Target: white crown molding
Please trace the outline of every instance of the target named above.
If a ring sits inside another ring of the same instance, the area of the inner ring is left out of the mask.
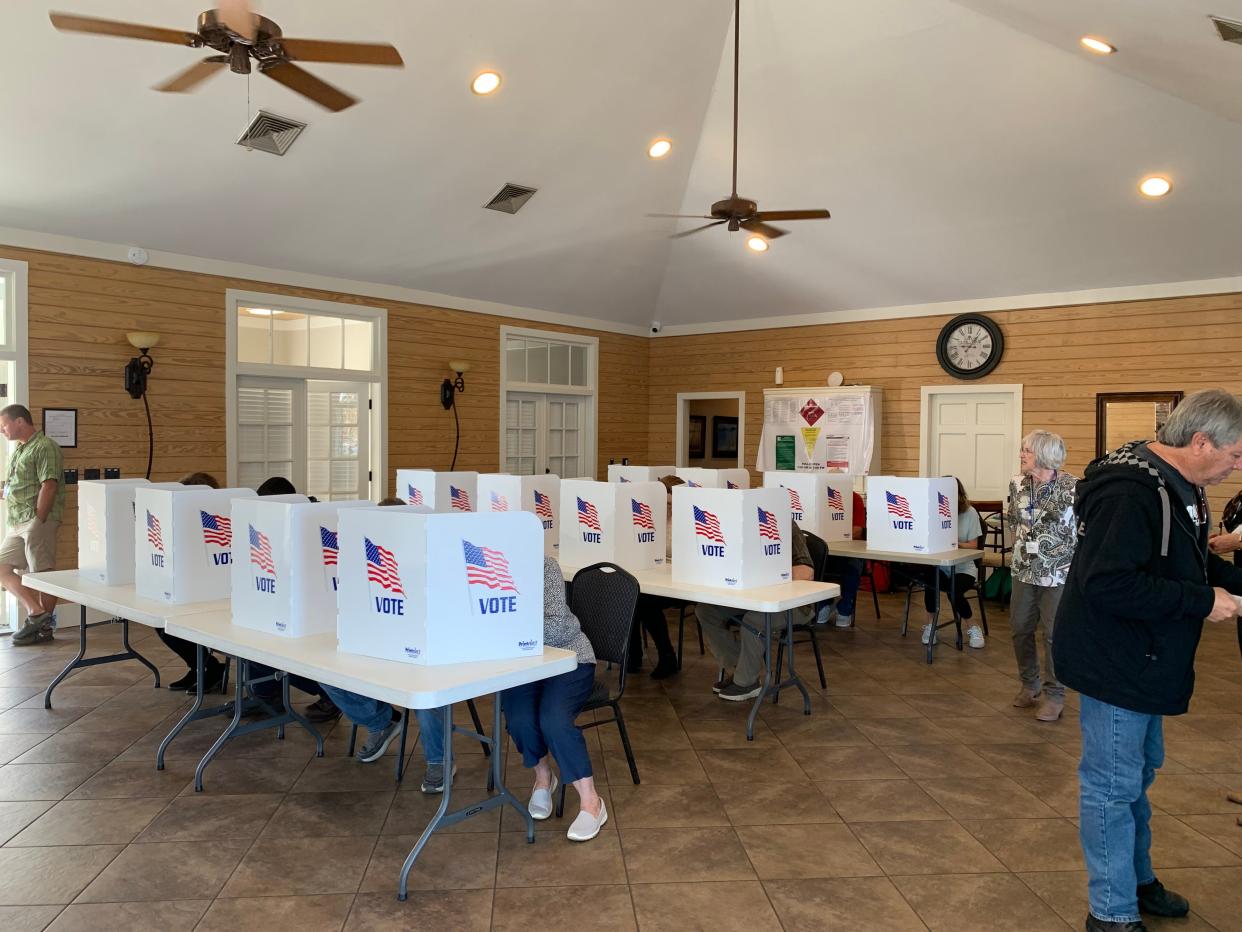
[[[496,316],[636,336],[648,336],[647,329],[639,326],[606,321],[575,315],[464,298],[380,283],[360,281],[153,250],[149,250],[148,266],[247,280],[257,284],[309,288],[368,298],[377,298]],[[123,263],[127,262],[127,252],[132,244],[118,244],[0,226],[0,245],[74,255]]]

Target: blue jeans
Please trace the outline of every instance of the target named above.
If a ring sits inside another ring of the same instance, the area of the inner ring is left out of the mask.
[[[862,559],[842,557],[836,557],[829,555],[826,565],[826,570],[829,574],[839,576],[841,593],[837,602],[837,610],[840,615],[853,616],[855,609],[856,596],[859,589],[864,565]]]
[[[1088,874],[1089,911],[1099,920],[1111,922],[1136,922],[1140,917],[1135,887],[1154,880],[1150,854],[1151,835],[1150,826],[1151,808],[1146,795],[1165,756],[1161,716],[1133,712],[1084,696],[1080,697],[1082,755],[1079,767],[1080,791],[1080,837]]]
[[[584,738],[575,721],[594,688],[595,668],[593,664],[578,664],[575,670],[546,679],[505,690],[500,695],[507,729],[522,757],[525,768],[532,768],[550,752],[559,767],[561,781],[567,784],[593,775],[591,763]]]
[[[320,688],[352,723],[373,733],[381,731],[392,721],[393,708],[390,704],[368,697],[325,684],[320,684]],[[414,710],[420,730],[425,760],[430,764],[444,763],[444,734],[442,709]]]

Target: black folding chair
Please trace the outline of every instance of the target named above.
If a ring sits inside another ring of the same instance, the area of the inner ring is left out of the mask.
[[[677,653],[677,666],[679,670],[682,668],[685,624],[687,613],[695,607],[693,603],[681,602],[679,609]],[[698,643],[701,656],[705,654],[705,647],[703,633],[701,624],[696,615],[693,619],[697,627]]]
[[[628,653],[640,587],[635,577],[615,564],[600,563],[579,570],[573,577],[570,606],[592,646],[598,662],[594,688],[582,712],[610,708],[613,717],[593,720],[580,726],[583,730],[616,722],[633,782],[638,785],[640,779],[620,704],[626,684]],[[563,815],[566,788],[562,782],[557,802],[556,815]],[[611,671],[599,669],[601,664],[611,664]]]
[[[815,617],[808,623],[794,623],[793,628],[795,637],[794,644],[810,642],[816,661],[821,688],[826,689],[826,680],[821,652],[817,639]],[[809,532],[803,532],[811,556],[815,581],[824,581],[829,551],[827,543],[817,536]],[[775,671],[775,682],[780,683],[786,639],[782,637],[779,642]],[[796,639],[797,633],[804,633],[808,636],[802,640]]]

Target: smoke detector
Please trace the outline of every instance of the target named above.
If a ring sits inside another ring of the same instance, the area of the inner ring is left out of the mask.
[[[537,191],[537,189],[507,182],[502,188],[484,207],[490,209],[513,214],[517,213]]]
[[[238,145],[280,156],[284,155],[305,128],[307,124],[277,115],[261,109],[237,141]]]

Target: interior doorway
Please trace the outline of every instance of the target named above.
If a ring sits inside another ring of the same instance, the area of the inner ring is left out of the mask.
[[[1018,455],[1022,434],[1022,385],[953,386],[924,386],[921,391],[920,474],[924,476],[954,475],[961,480],[971,498],[977,501],[1003,500],[1007,494],[1009,481],[1018,471]]]
[[[742,468],[745,449],[745,392],[704,392],[700,393],[679,393],[677,397],[677,425],[676,466],[715,468]]]

